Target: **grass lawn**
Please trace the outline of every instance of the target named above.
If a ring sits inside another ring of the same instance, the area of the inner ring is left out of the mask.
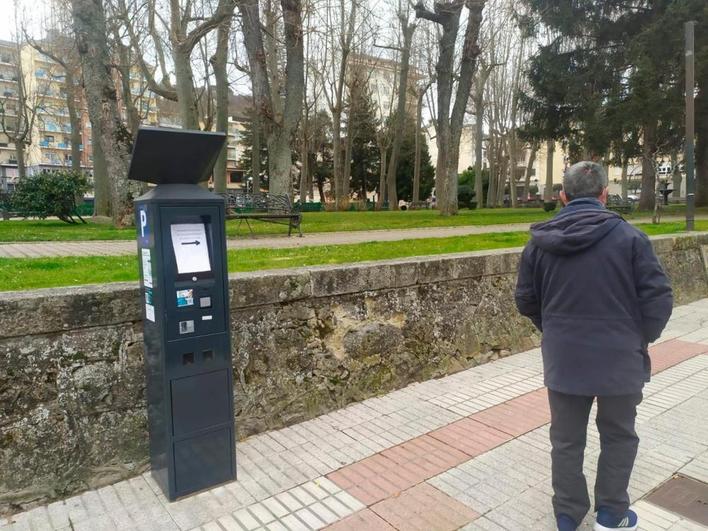
[[[528,232],[506,232],[444,238],[435,238],[342,245],[305,247],[290,249],[245,249],[228,251],[229,272],[237,272],[317,265],[346,263],[397,258],[524,246],[528,238]],[[29,259],[0,259],[0,291],[25,290],[38,288],[138,280],[137,258],[133,256],[114,257],[72,257]],[[638,227],[650,234],[667,234],[683,232],[684,226],[683,222],[667,222],[660,225],[642,225]],[[708,230],[708,220],[698,220],[695,229],[703,231]]]
[[[427,210],[396,212],[328,212],[304,213],[302,227],[305,233],[344,231],[357,231],[456,226],[483,225],[535,222],[550,218],[554,213],[547,213],[540,209],[519,208],[507,209],[462,210],[456,217],[441,217],[437,211]],[[130,240],[135,238],[135,228],[117,229],[108,224],[90,221],[86,224],[71,225],[55,220],[11,220],[0,222],[0,242],[9,242],[91,240]],[[270,234],[283,235],[287,233],[287,227],[256,221],[251,223],[255,233],[263,235]],[[227,236],[231,238],[248,237],[248,227],[243,223],[238,228],[238,221],[230,220],[227,224]],[[683,206],[672,207],[665,214],[681,214]],[[633,214],[627,217],[650,216],[650,213]],[[708,208],[697,209],[698,213],[708,214]]]

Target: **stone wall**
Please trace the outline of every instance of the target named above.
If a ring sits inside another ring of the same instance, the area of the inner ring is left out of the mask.
[[[241,274],[231,276],[231,320],[238,437],[308,419],[354,401],[399,388],[411,382],[437,377],[538,345],[539,337],[529,322],[516,313],[512,297],[520,251],[506,250],[338,266]],[[137,284],[124,283],[107,285],[0,294],[0,512],[11,511],[134,475],[147,467],[147,437],[139,295]],[[708,246],[708,234],[691,237],[660,237],[653,242],[673,283],[678,304],[708,296],[704,251]]]

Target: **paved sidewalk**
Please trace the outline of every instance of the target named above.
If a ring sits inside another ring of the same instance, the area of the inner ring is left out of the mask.
[[[301,530],[326,528],[334,530],[535,530],[554,529],[550,505],[550,448],[548,440],[548,412],[538,348],[436,380],[418,383],[287,428],[254,436],[237,445],[239,480],[169,504],[148,474],[15,515],[12,522],[0,520],[1,531],[36,529],[83,530],[126,529],[157,530]],[[707,529],[702,526],[650,503],[643,497],[677,473],[708,483],[708,299],[677,308],[661,340],[651,350],[655,377],[645,389],[645,398],[639,409],[638,430],[642,441],[630,489],[644,531]],[[585,473],[593,481],[599,450],[598,432],[590,423]],[[581,529],[591,529],[590,516]]]
[[[261,236],[251,237],[246,234],[241,238],[227,240],[228,249],[265,248],[294,248],[308,246],[317,246],[362,243],[376,241],[394,241],[427,238],[439,238],[501,232],[527,231],[531,224],[526,223],[476,226],[434,227],[425,228],[313,233],[305,234],[301,237],[295,236]],[[0,243],[0,258],[34,258],[68,256],[111,256],[137,254],[136,241],[115,240],[113,241],[85,241]],[[652,218],[642,218],[629,221],[633,224],[650,223]],[[685,218],[673,216],[665,216],[662,221],[680,221]],[[696,219],[708,219],[708,216],[697,216]]]

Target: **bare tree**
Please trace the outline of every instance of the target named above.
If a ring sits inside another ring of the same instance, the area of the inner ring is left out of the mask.
[[[442,215],[452,215],[457,213],[457,171],[460,139],[467,101],[472,87],[477,60],[480,50],[478,42],[485,0],[454,0],[443,2],[435,2],[433,11],[427,10],[421,0],[415,7],[416,17],[427,19],[440,25],[442,32],[439,42],[439,53],[436,68],[437,98],[437,140],[438,154],[436,166],[436,183],[437,205]],[[454,71],[455,45],[459,29],[461,12],[464,5],[469,11],[461,58],[454,103],[452,97],[455,75]]]
[[[410,58],[413,36],[417,24],[409,23],[407,14],[399,12],[398,16],[400,25],[401,36],[400,59],[398,67],[399,71],[396,114],[393,126],[393,140],[390,159],[388,161],[387,181],[389,208],[393,210],[398,210],[398,203],[396,175],[403,135],[406,111],[406,103],[408,99],[408,79],[410,67]]]
[[[415,145],[413,188],[412,199],[413,203],[418,203],[420,199],[421,155],[422,148],[421,141],[423,133],[422,126],[422,120],[423,100],[425,95],[432,84],[432,80],[429,80],[416,88],[416,103],[417,101],[416,114]]]
[[[144,5],[147,12],[147,29],[145,33],[151,37],[162,75],[161,81],[157,82],[154,76],[155,68],[151,68],[143,56],[145,49],[143,42],[141,28],[135,28],[135,21],[140,19],[139,15],[143,6],[132,1],[129,5],[123,0],[117,0],[119,13],[126,28],[131,45],[139,58],[138,63],[150,89],[155,93],[178,103],[182,124],[186,129],[200,129],[199,104],[200,99],[195,87],[192,60],[193,51],[208,34],[219,27],[222,22],[233,15],[236,0],[219,0],[212,15],[196,12],[193,0],[186,0],[183,5],[180,0],[168,0],[168,17],[163,17],[156,0],[149,0]],[[172,86],[165,58],[165,44],[169,44],[174,71],[175,87]],[[168,35],[168,40],[163,38],[157,25],[156,19],[160,21]]]
[[[359,0],[340,0],[334,8],[336,12],[328,5],[324,7],[324,25],[326,29],[324,52],[321,61],[326,78],[322,84],[325,88],[324,95],[332,117],[333,127],[333,176],[336,207],[340,210],[347,210],[349,202],[349,180],[345,178],[345,164],[349,165],[349,161],[345,160],[346,146],[342,147],[342,119],[346,96],[345,92],[349,67],[350,55],[353,49],[359,5]]]
[[[300,0],[280,0],[280,6],[282,11],[286,57],[283,90],[285,97],[272,92],[270,75],[266,62],[266,56],[258,0],[238,0],[237,5],[241,14],[244,39],[251,75],[255,112],[259,117],[266,139],[269,155],[269,191],[275,194],[290,194],[292,185],[291,171],[292,167],[291,143],[301,115],[304,92],[304,60],[302,26],[302,9]],[[275,109],[283,109],[278,114]]]
[[[124,226],[132,223],[132,198],[127,176],[131,146],[131,136],[122,122],[119,113],[116,89],[111,74],[111,63],[107,40],[107,30],[105,14],[102,0],[71,0],[72,12],[77,49],[81,60],[84,84],[88,109],[92,127],[98,131],[98,138],[105,160],[111,184],[111,205],[113,221],[116,226]]]
[[[229,84],[227,72],[227,65],[229,41],[229,35],[232,18],[227,16],[218,26],[216,51],[210,61],[216,80],[216,130],[228,134],[228,128]],[[224,193],[226,189],[227,146],[225,143],[216,162],[213,172],[214,190],[219,193]]]

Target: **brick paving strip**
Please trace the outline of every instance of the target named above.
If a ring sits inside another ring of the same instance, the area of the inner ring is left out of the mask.
[[[527,223],[445,227],[433,227],[409,229],[398,229],[312,233],[305,233],[303,237],[271,236],[272,235],[251,237],[245,235],[236,239],[229,239],[226,246],[230,249],[265,248],[295,248],[299,247],[350,244],[378,241],[394,241],[425,238],[439,238],[501,232],[527,231],[531,224]],[[114,256],[136,254],[136,244],[134,240],[88,241],[32,242],[0,242],[0,258],[36,258],[66,256]],[[629,221],[634,224],[651,222],[651,218],[642,218]],[[680,221],[684,218],[673,216],[663,218],[664,221]],[[695,219],[708,219],[708,216],[699,216]]]
[[[542,380],[540,355],[537,348],[436,380],[418,383],[294,426],[254,436],[238,444],[239,480],[169,504],[148,474],[13,516],[14,523],[0,521],[1,531],[34,529],[87,530],[116,529],[234,530],[265,529],[364,529],[479,530],[552,529],[550,474],[549,412]],[[708,299],[676,308],[661,341],[651,348],[654,377],[645,390],[645,399],[639,409],[638,428],[642,442],[630,489],[645,530],[704,528],[641,499],[677,472],[708,483],[708,310]],[[592,480],[599,450],[599,438],[592,422],[589,428],[586,473]]]

